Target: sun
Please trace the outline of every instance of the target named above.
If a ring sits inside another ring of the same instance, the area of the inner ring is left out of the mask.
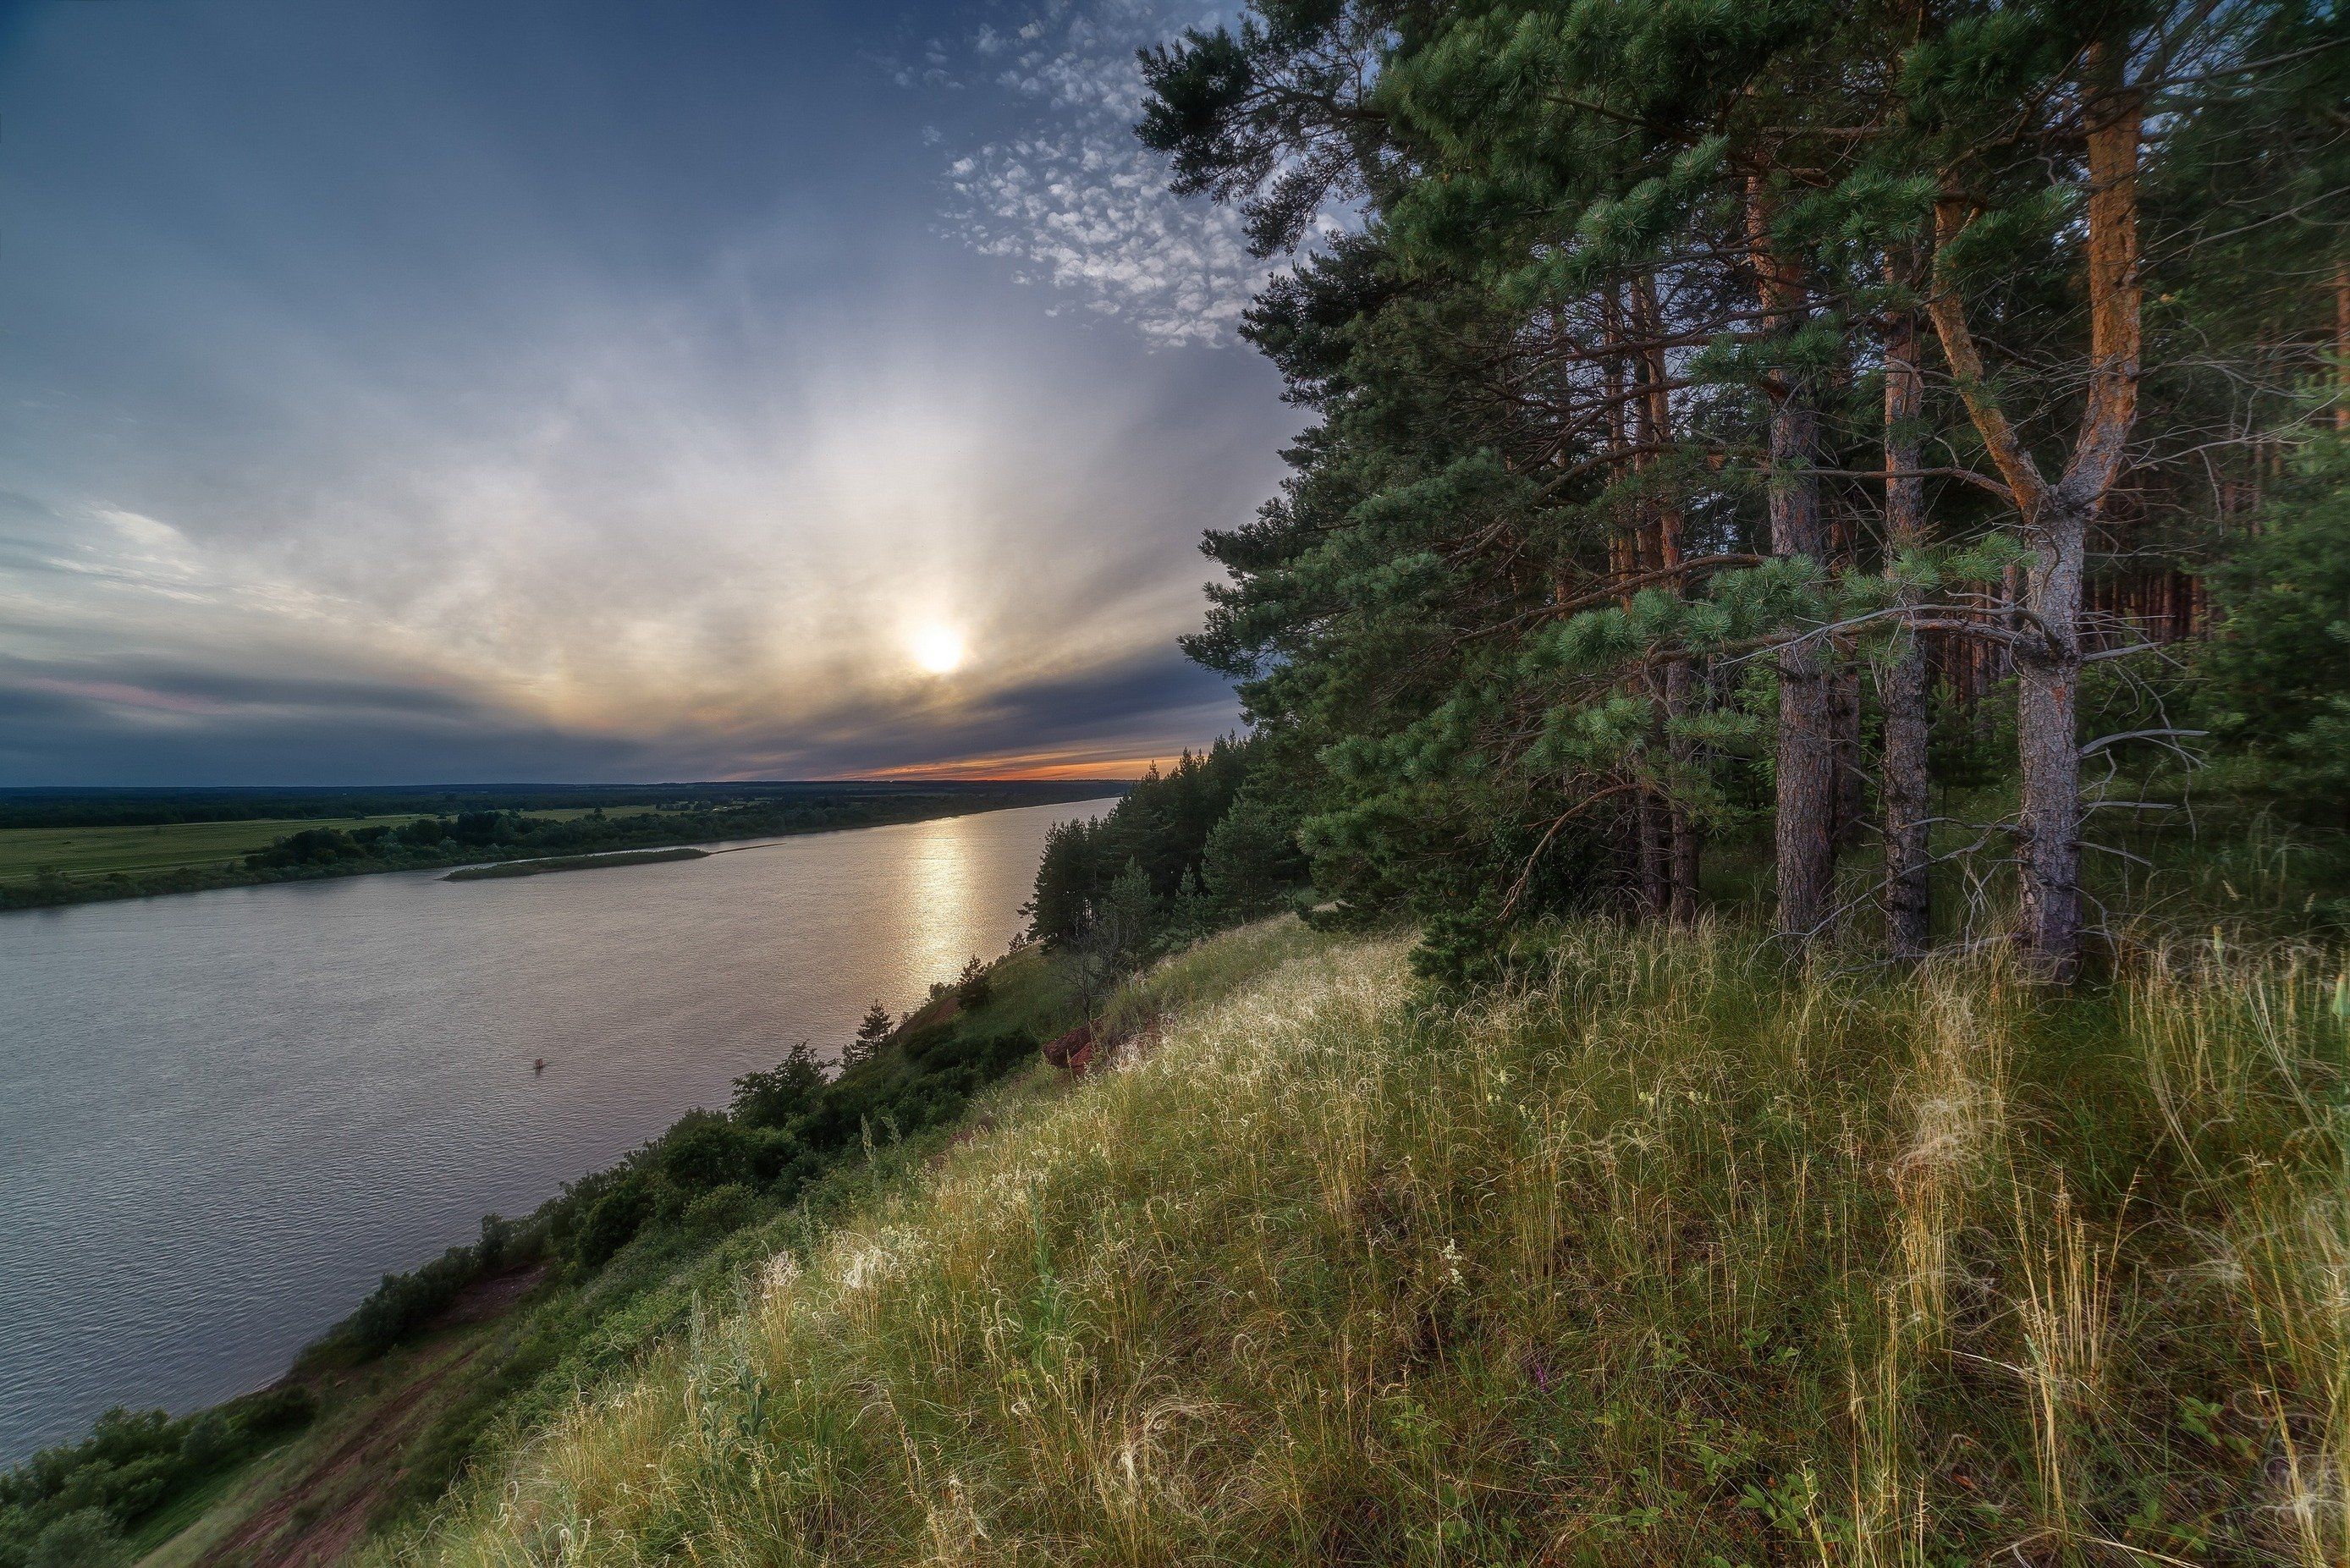
[[[925,672],[934,675],[950,674],[961,667],[966,660],[966,649],[962,636],[951,628],[935,623],[917,628],[910,640],[910,650],[917,666]]]

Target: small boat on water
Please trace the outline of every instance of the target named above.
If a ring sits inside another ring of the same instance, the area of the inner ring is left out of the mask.
[[[547,1064],[544,1057],[535,1059],[534,1065],[534,1074],[540,1074],[544,1072]]]

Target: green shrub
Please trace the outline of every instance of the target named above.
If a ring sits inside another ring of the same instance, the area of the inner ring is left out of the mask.
[[[288,1386],[249,1397],[188,1417],[176,1419],[161,1411],[110,1410],[98,1419],[87,1439],[43,1450],[14,1469],[0,1473],[0,1568],[28,1568],[36,1563],[102,1564],[116,1562],[121,1533],[207,1476],[217,1473],[310,1418],[316,1407],[307,1390]]]
[[[291,1384],[255,1394],[231,1407],[236,1413],[238,1428],[248,1442],[272,1438],[307,1425],[317,1415],[317,1400],[309,1388]]]
[[[598,1267],[631,1240],[652,1212],[655,1198],[650,1182],[639,1172],[631,1171],[599,1195],[588,1209],[572,1241],[573,1257],[583,1266]]]
[[[2200,656],[2202,714],[2218,742],[2254,757],[2265,772],[2262,781],[2295,815],[2335,828],[2350,823],[2350,441],[2322,442],[2263,511],[2260,531],[2241,536],[2209,580],[2219,629]]]
[[[755,1127],[781,1127],[808,1112],[824,1092],[827,1074],[806,1042],[801,1042],[774,1069],[748,1074],[735,1080],[732,1108],[736,1119]]]
[[[659,1168],[666,1179],[689,1194],[743,1180],[751,1174],[756,1140],[753,1130],[719,1114],[698,1111],[679,1121],[659,1143]]]
[[[116,1568],[130,1562],[130,1551],[109,1514],[95,1507],[79,1510],[55,1520],[36,1537],[26,1560],[26,1568]]]
[[[756,1212],[757,1201],[751,1189],[738,1182],[731,1182],[701,1193],[688,1205],[682,1220],[688,1230],[699,1235],[715,1235],[737,1229]]]

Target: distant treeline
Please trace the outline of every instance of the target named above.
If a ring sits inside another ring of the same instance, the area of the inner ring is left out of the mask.
[[[986,781],[775,781],[606,785],[525,784],[479,786],[415,785],[349,787],[92,788],[0,788],[0,828],[119,826],[255,820],[355,818],[414,813],[450,815],[483,811],[535,812],[586,809],[706,810],[730,805],[820,798],[941,798],[1018,789],[1040,791],[1038,802],[1094,797],[1121,790],[1127,781],[1088,780],[1027,784]]]
[[[487,810],[427,816],[400,826],[321,826],[298,830],[235,862],[77,878],[45,869],[29,883],[0,886],[0,910],[332,877],[843,829],[1087,798],[1121,787],[1114,784],[1055,782],[906,785],[790,786],[790,794],[674,810],[609,816],[598,806],[583,817],[549,818],[515,810]]]

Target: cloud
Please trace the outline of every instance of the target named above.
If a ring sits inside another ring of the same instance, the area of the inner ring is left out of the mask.
[[[1133,132],[1145,101],[1136,51],[1217,18],[1215,8],[1145,0],[1055,0],[1011,32],[986,24],[957,41],[925,45],[920,67],[898,67],[901,86],[985,88],[1008,101],[1017,130],[963,149],[944,165],[945,233],[978,253],[1007,261],[1016,280],[1060,291],[1081,309],[1125,321],[1156,345],[1230,342],[1250,300],[1282,266],[1251,256],[1238,214],[1206,201],[1174,196],[1164,160],[1142,146]]]
[[[27,243],[0,249],[0,457],[1,784],[827,775],[1001,759],[1149,755],[1228,727],[1232,699],[1172,651],[1199,613],[1199,531],[1239,523],[1279,479],[1278,379],[1252,356],[1150,353],[1227,327],[1245,296],[1237,242],[1211,213],[1170,202],[1123,126],[1136,108],[1128,52],[1148,14],[1092,1],[898,51],[914,94],[873,91],[872,40],[760,6],[727,10],[718,36],[612,6],[575,26],[564,5],[502,7],[456,33],[409,8],[332,7],[260,21],[235,7],[174,10],[161,34],[103,7],[55,7],[39,57],[0,57],[0,87],[28,104],[14,209]],[[1007,296],[1000,265],[939,234],[940,163],[962,160],[974,188],[1019,165],[1000,251],[1055,292]],[[950,680],[925,678],[906,652],[914,628],[952,625],[973,656]],[[312,90],[322,60],[376,86],[347,99]],[[1044,318],[1061,306],[1110,309],[1140,334]]]
[[[0,658],[0,779],[14,784],[498,783],[669,777],[823,777],[913,774],[1115,776],[1234,728],[1239,715],[1230,691],[1168,649],[932,708],[911,702],[883,709],[846,704],[820,713],[744,715],[728,726],[682,722],[671,729],[595,733],[532,718],[485,694],[374,680],[192,671],[158,663],[92,664],[68,669]]]

